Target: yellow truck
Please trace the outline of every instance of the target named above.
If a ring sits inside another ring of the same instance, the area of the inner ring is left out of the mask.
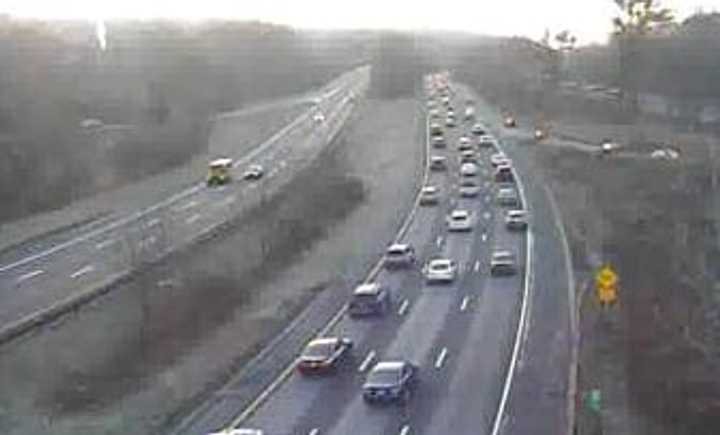
[[[229,158],[221,158],[211,161],[209,164],[209,168],[206,182],[208,187],[224,185],[232,181],[231,171],[233,167],[233,160]]]

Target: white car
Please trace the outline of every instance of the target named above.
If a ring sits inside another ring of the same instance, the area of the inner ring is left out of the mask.
[[[455,127],[456,123],[455,119],[451,117],[448,116],[446,120],[446,121],[445,125],[448,127]]]
[[[462,136],[459,140],[458,145],[458,150],[463,151],[473,150],[475,148],[474,147],[470,138],[466,136]]]
[[[454,210],[446,219],[448,231],[455,232],[463,232],[472,230],[474,225],[474,215],[470,212],[466,210]]]
[[[517,268],[515,254],[507,250],[498,250],[493,253],[491,258],[490,273],[493,276],[508,275],[513,275],[517,273]]]
[[[427,283],[451,282],[455,280],[457,272],[457,265],[453,260],[447,259],[433,259],[425,266],[424,271],[425,278]]]
[[[505,164],[506,165],[511,165],[510,161],[504,154],[500,153],[495,153],[497,154],[493,154],[490,158],[490,162],[493,167],[497,167]]]
[[[507,210],[505,217],[505,221],[506,227],[510,230],[523,230],[527,229],[528,225],[528,213],[524,210]]]
[[[473,119],[475,115],[475,111],[474,107],[470,106],[467,106],[465,110],[465,119],[467,120],[471,120]]]
[[[489,135],[482,135],[479,137],[478,144],[481,147],[488,148],[497,147],[497,144],[495,138]]]
[[[519,207],[519,199],[516,190],[513,188],[500,188],[497,193],[496,199],[498,204],[502,206]]]
[[[420,205],[434,205],[438,203],[440,198],[440,193],[439,189],[435,186],[426,186],[421,190],[420,197]]]
[[[481,124],[481,123],[477,123],[472,126],[471,131],[474,135],[480,136],[481,135],[485,135],[487,130],[484,125]]]
[[[675,160],[679,158],[679,152],[673,149],[669,148],[661,149],[656,149],[650,154],[651,158],[661,160]]]
[[[431,170],[440,171],[447,169],[447,157],[443,156],[434,155],[430,157],[430,168]]]
[[[473,150],[467,150],[461,152],[460,160],[461,164],[464,163],[471,163],[475,164],[478,162],[478,158],[477,153]]]
[[[325,117],[323,113],[319,113],[318,111],[313,117],[314,122],[315,122],[318,124],[324,123],[325,121]]]
[[[441,135],[434,135],[432,138],[432,144],[434,148],[445,148],[446,146],[446,142],[443,136]]]
[[[476,164],[472,163],[465,163],[461,165],[460,172],[463,177],[473,177],[477,175],[478,173],[478,167]]]
[[[264,170],[261,165],[253,164],[255,165],[250,165],[247,169],[243,174],[242,178],[245,180],[257,180],[261,178],[264,174]]]

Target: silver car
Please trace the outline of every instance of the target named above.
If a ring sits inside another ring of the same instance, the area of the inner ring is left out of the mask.
[[[504,206],[517,207],[520,205],[518,196],[516,190],[513,188],[500,188],[497,193],[496,200],[499,205]]]
[[[435,186],[426,186],[421,190],[420,197],[420,205],[434,205],[438,203],[440,199],[440,193],[439,189]]]
[[[474,224],[474,215],[470,212],[466,210],[455,210],[446,218],[448,229],[448,231],[455,232],[461,232],[472,231]]]
[[[447,157],[443,156],[434,155],[430,157],[430,168],[431,170],[440,171],[447,169]]]
[[[527,229],[528,225],[528,213],[524,210],[510,210],[506,212],[505,219],[506,227],[510,230],[523,230]]]
[[[461,165],[460,172],[463,177],[472,177],[477,176],[478,172],[478,167],[476,164],[472,163],[465,163]]]
[[[412,266],[416,260],[415,250],[410,244],[393,244],[388,248],[386,252],[384,264],[387,269],[392,269]]]
[[[491,276],[515,275],[517,271],[517,267],[515,254],[507,250],[500,250],[493,252],[491,260],[490,271]]]
[[[478,144],[480,147],[489,148],[496,147],[497,145],[496,141],[492,136],[488,135],[481,135],[478,140]]]
[[[460,196],[466,198],[473,198],[478,196],[481,190],[481,189],[477,182],[471,179],[462,180],[458,188]]]

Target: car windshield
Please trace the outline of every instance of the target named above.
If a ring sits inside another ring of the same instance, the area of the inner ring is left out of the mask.
[[[323,341],[321,342],[314,342],[307,346],[305,350],[302,355],[303,357],[312,358],[323,358],[329,356],[334,352],[335,346],[335,341]]]
[[[400,378],[400,370],[396,369],[385,368],[383,369],[378,369],[372,370],[370,374],[367,379],[367,383],[371,385],[394,385],[398,383]]]
[[[434,262],[430,264],[430,270],[439,272],[449,270],[450,268],[450,264],[446,262]]]

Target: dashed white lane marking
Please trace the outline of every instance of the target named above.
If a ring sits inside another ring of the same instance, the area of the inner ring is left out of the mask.
[[[376,354],[374,350],[371,350],[367,355],[358,368],[358,372],[362,373],[362,372],[366,371],[369,366],[375,357]]]
[[[192,200],[176,208],[176,211],[184,211],[194,207],[198,205],[198,203],[196,200]]]
[[[484,212],[483,214],[483,218],[487,220],[489,220],[491,216],[492,215],[488,212]]]
[[[94,271],[95,267],[92,265],[87,265],[79,269],[70,275],[72,279],[76,279],[86,274]]]
[[[474,270],[475,272],[479,272],[480,268],[480,262],[481,261],[477,260],[474,265]]]
[[[314,428],[307,434],[310,435],[319,435],[319,428]]]
[[[405,314],[409,306],[409,302],[406,298],[401,304],[398,311],[398,314],[402,316],[403,315]]]
[[[118,242],[118,240],[116,239],[108,239],[98,243],[95,245],[96,249],[101,250],[106,248]]]
[[[487,241],[488,235],[487,237],[487,233],[482,233],[481,238],[481,239],[483,242]]]
[[[402,426],[401,431],[400,429],[399,435],[408,435],[410,431],[410,426],[406,424],[407,425]]]
[[[197,213],[187,218],[185,222],[188,224],[191,224],[197,221],[201,216],[201,215]]]
[[[44,271],[39,269],[28,273],[24,274],[17,278],[16,283],[21,283],[27,280],[42,274],[44,273]]]
[[[435,368],[438,369],[442,368],[443,365],[446,359],[448,353],[447,348],[443,347],[437,357],[435,363]]]
[[[436,244],[439,248],[442,244],[443,240],[442,236],[438,236],[436,240]]]
[[[469,303],[469,296],[465,296],[462,301],[460,307],[460,311],[462,312],[466,311],[467,308]]]

